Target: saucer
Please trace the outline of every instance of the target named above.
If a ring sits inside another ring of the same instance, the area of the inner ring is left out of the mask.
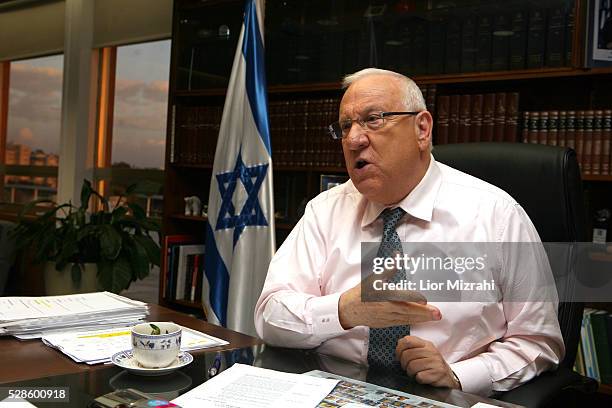
[[[148,376],[158,376],[167,374],[190,364],[193,360],[193,356],[187,352],[180,351],[173,363],[166,367],[160,368],[145,368],[140,365],[133,356],[132,350],[128,350],[116,353],[111,358],[112,363],[134,374]]]

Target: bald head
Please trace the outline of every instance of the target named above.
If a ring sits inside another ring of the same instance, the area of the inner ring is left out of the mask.
[[[420,89],[413,80],[399,73],[387,70],[375,68],[366,68],[344,77],[342,83],[342,88],[345,89],[349,88],[352,84],[364,78],[373,76],[388,77],[398,84],[401,97],[405,109],[409,111],[422,111],[427,109]]]

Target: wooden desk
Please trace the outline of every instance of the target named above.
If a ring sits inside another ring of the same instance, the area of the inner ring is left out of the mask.
[[[109,367],[102,364],[90,366],[84,363],[76,363],[59,351],[45,345],[40,339],[24,341],[20,341],[11,337],[0,337],[0,384],[66,374],[81,373],[87,373]],[[225,346],[189,352],[195,354],[206,352],[244,348],[263,344],[261,340],[217,326],[208,323],[157,305],[149,305],[150,314],[147,320],[154,321],[172,321],[176,323],[228,341],[230,344]]]

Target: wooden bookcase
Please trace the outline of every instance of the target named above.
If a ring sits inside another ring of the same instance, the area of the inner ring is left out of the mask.
[[[447,2],[418,0],[412,1],[378,2],[379,6],[369,6],[367,1],[344,1],[268,0],[266,5],[265,34],[269,110],[274,169],[277,244],[281,244],[300,216],[306,201],[319,194],[321,175],[346,175],[339,144],[327,139],[326,126],[337,118],[341,75],[372,65],[409,74],[427,94],[428,107],[436,116],[437,102],[441,96],[518,93],[517,143],[521,141],[522,113],[526,111],[578,111],[612,109],[612,67],[584,67],[586,28],[586,1],[552,0],[544,2],[510,1],[500,5],[497,1],[467,2],[465,7],[449,7]],[[195,195],[207,203],[217,134],[236,44],[242,22],[243,1],[219,1],[175,0],[167,139],[163,235],[190,234],[203,243],[206,217],[184,215],[184,196]],[[583,176],[590,221],[595,209],[612,206],[612,173]],[[187,311],[200,312],[201,303],[167,298],[160,292],[160,304]],[[166,276],[162,271],[160,281],[163,288]],[[444,42],[437,30],[442,30]]]

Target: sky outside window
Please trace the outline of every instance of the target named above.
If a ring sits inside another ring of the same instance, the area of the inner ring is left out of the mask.
[[[127,164],[133,168],[163,169],[165,147],[169,73],[171,40],[117,47],[117,61],[112,150],[112,165]]]

